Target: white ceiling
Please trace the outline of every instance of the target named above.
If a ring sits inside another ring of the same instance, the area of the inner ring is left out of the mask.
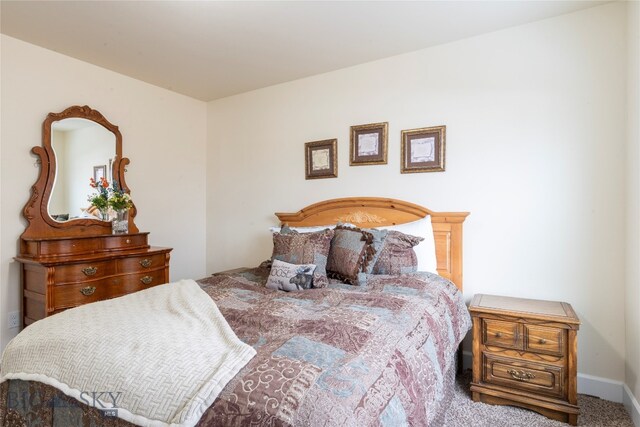
[[[0,28],[2,33],[195,98],[207,101],[275,84],[350,66],[598,5],[606,1],[347,1],[2,1]]]

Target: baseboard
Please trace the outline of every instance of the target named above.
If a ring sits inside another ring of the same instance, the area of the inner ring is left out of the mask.
[[[634,407],[637,414],[638,410],[638,403],[624,383],[604,378],[586,374],[578,373],[578,393],[586,394],[619,403],[625,403],[628,399],[630,407]],[[472,353],[469,351],[463,351],[463,369],[471,369],[472,365]],[[638,422],[635,426],[639,427]]]
[[[623,403],[625,407],[629,413],[635,426],[640,427],[640,404],[626,384],[624,384],[623,387],[624,394],[623,397]]]
[[[586,374],[578,373],[577,379],[578,383],[578,393],[594,396],[621,404],[623,401],[623,383],[620,381],[611,380],[606,378],[599,377]]]

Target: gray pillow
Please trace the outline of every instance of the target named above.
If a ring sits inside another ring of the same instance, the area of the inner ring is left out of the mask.
[[[340,229],[350,229],[356,231],[361,231],[364,236],[367,233],[371,235],[370,250],[369,249],[370,254],[368,260],[359,271],[359,273],[370,274],[373,272],[374,267],[377,262],[388,234],[388,230],[381,230],[373,228],[359,228],[352,224],[348,223],[338,223],[336,229],[336,236]],[[335,235],[332,244],[336,240]],[[330,256],[331,258],[331,251]]]

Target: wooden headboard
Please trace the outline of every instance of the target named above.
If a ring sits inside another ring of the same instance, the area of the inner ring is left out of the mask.
[[[469,212],[435,212],[415,204],[395,199],[368,197],[354,197],[326,200],[306,207],[295,213],[275,213],[281,222],[290,226],[317,226],[334,224],[339,221],[352,223],[362,227],[377,227],[401,224],[415,221],[430,215],[434,233],[438,274],[452,281],[462,292],[463,286],[462,240],[463,223]]]

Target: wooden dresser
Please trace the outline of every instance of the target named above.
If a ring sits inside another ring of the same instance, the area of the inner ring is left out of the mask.
[[[75,306],[116,297],[168,282],[169,272],[170,248],[149,247],[147,242],[148,232],[122,235],[109,235],[71,238],[23,239],[22,254],[16,258],[22,265],[23,307],[23,320],[25,327],[37,320]]]
[[[473,321],[473,376],[471,387],[473,400],[487,403],[512,405],[534,410],[550,418],[576,425],[579,412],[577,404],[577,334],[580,322],[571,306],[566,303],[495,296],[479,294],[473,298],[469,308]]]
[[[20,238],[20,252],[14,259],[22,264],[22,280],[23,296],[22,315],[25,326],[45,317],[76,306],[120,296],[169,282],[170,248],[149,247],[147,232],[140,232],[134,221],[137,211],[136,205],[129,206],[126,213],[127,227],[114,230],[110,220],[76,215],[83,210],[78,201],[86,208],[92,198],[98,194],[95,183],[101,180],[96,174],[101,169],[104,178],[112,182],[111,189],[130,194],[125,175],[129,159],[122,156],[122,136],[117,126],[108,121],[100,112],[85,105],[70,107],[59,113],[49,113],[42,125],[42,145],[33,147],[31,151],[37,156],[40,169],[38,178],[31,188],[31,195],[24,207],[23,216],[29,222]],[[65,180],[69,175],[86,177],[85,183],[79,184],[74,180]],[[73,169],[60,173],[57,166],[73,164]],[[82,153],[95,152],[97,157],[87,157]],[[56,151],[53,144],[62,144],[63,149]],[[77,142],[70,145],[64,145],[71,139]],[[90,186],[91,171],[94,185]],[[78,130],[81,134],[70,134]]]

